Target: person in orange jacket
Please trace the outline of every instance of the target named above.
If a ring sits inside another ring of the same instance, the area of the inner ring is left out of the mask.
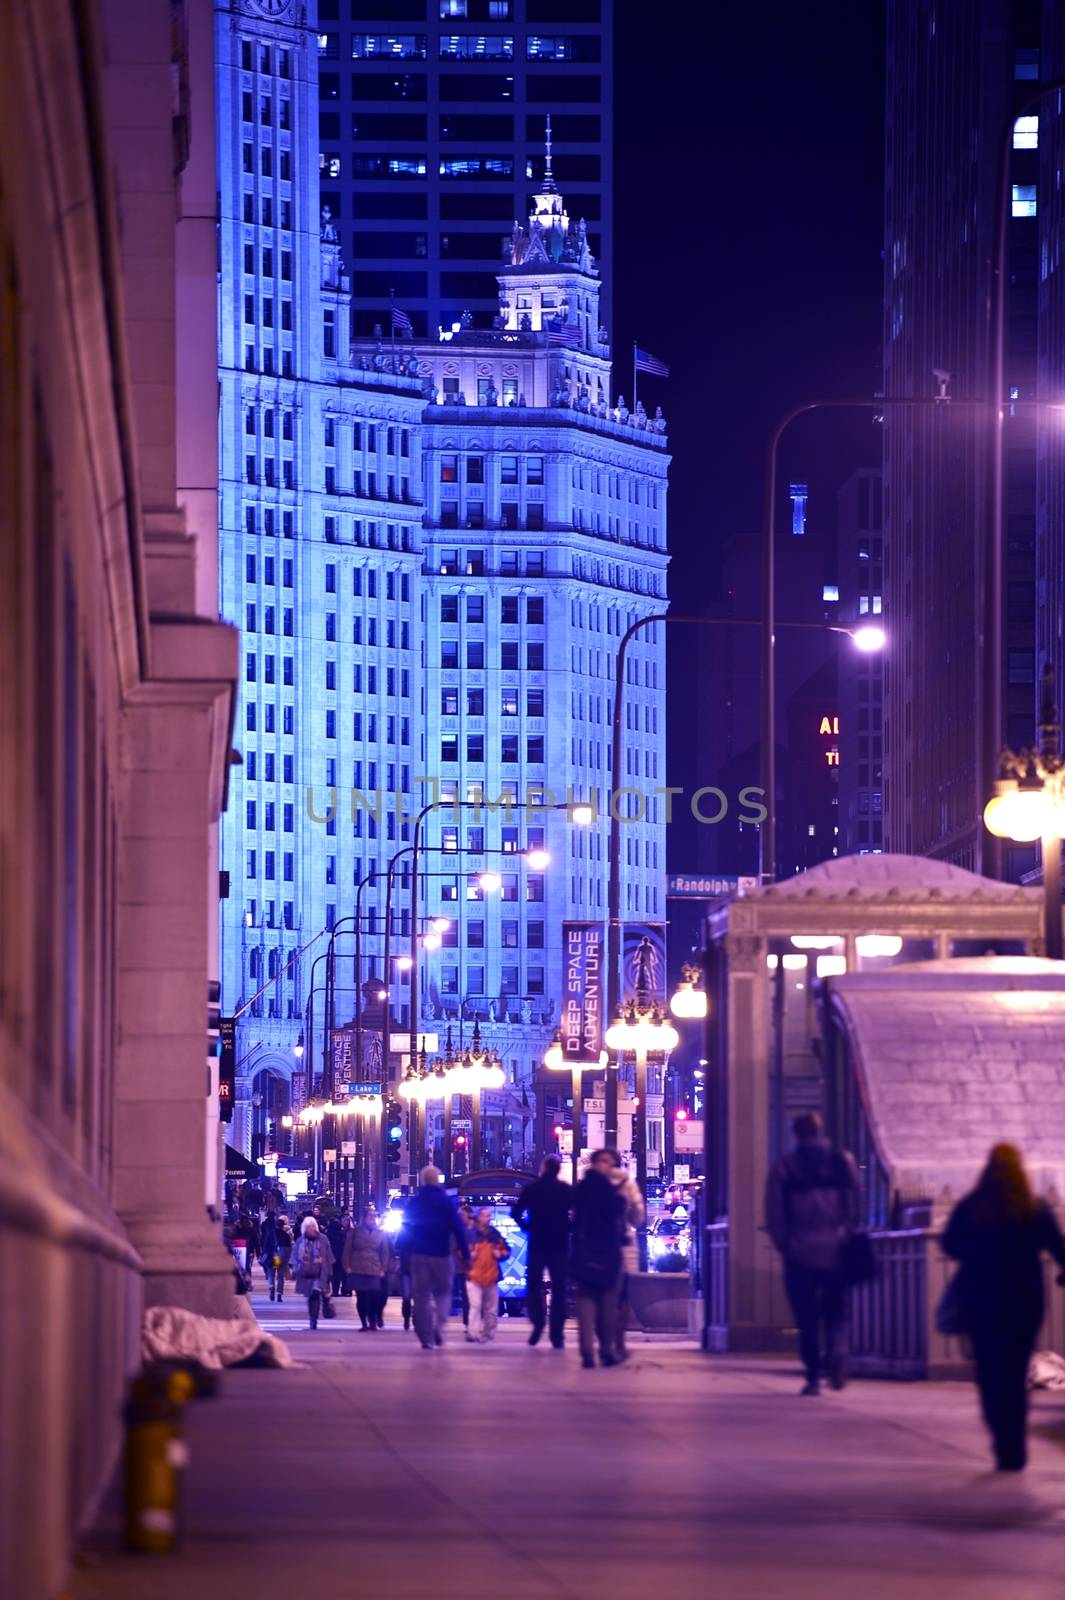
[[[509,1256],[510,1250],[500,1234],[491,1224],[491,1211],[484,1207],[476,1213],[469,1237],[470,1261],[467,1276],[469,1303],[469,1321],[466,1337],[469,1342],[487,1343],[494,1337],[498,1319],[498,1287],[500,1276],[500,1263]]]

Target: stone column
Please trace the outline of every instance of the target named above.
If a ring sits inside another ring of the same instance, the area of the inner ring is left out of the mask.
[[[764,1227],[764,1191],[768,1173],[770,1028],[765,938],[753,931],[731,931],[735,922],[749,922],[748,908],[734,908],[730,914],[728,945],[729,1026],[728,1035],[729,1288],[728,1349],[769,1350],[785,1348],[789,1342],[783,1331],[787,1321],[778,1260]]]
[[[210,881],[211,825],[218,816],[230,739],[230,710],[238,657],[236,631],[221,624],[190,619],[151,627],[151,678],[131,689],[123,714],[119,893],[117,910],[119,1039],[115,1089],[114,1204],[145,1266],[145,1304],[177,1304],[211,1316],[228,1316],[233,1310],[232,1263],[205,1208],[208,1102],[207,1021],[208,925],[216,886]]]

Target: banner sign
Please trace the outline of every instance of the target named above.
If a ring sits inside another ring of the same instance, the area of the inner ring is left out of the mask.
[[[218,1096],[220,1121],[230,1123],[233,1119],[236,1083],[236,1019],[223,1017],[219,1021],[220,1052],[219,1057],[219,1081]]]
[[[597,1065],[602,1047],[604,992],[604,929],[601,923],[563,922],[563,948],[564,966],[561,1034],[563,1057],[568,1062],[580,1062]]]
[[[623,930],[622,998],[626,1000],[633,997],[642,989],[652,1001],[662,1004],[666,1001],[667,972],[666,967],[666,932],[664,923],[625,923]]]

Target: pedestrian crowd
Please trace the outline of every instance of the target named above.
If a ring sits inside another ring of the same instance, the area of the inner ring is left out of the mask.
[[[1018,1471],[1026,1465],[1028,1370],[1044,1311],[1043,1254],[1053,1257],[1065,1278],[1065,1240],[1050,1205],[1034,1196],[1020,1152],[1009,1144],[995,1145],[975,1186],[955,1207],[942,1234],[942,1249],[958,1266],[936,1313],[936,1328],[972,1355],[982,1409],[999,1470]],[[569,1294],[573,1294],[582,1366],[616,1366],[627,1359],[628,1286],[638,1267],[637,1232],[646,1218],[643,1197],[615,1151],[598,1150],[575,1187],[562,1180],[558,1156],[546,1156],[539,1176],[522,1189],[509,1214],[527,1236],[526,1310],[533,1347],[547,1331],[552,1348],[563,1350]],[[862,1225],[862,1188],[854,1156],[827,1138],[819,1115],[807,1111],[793,1120],[795,1144],[770,1170],[765,1199],[766,1228],[782,1260],[784,1286],[798,1333],[804,1397],[845,1386],[848,1375],[848,1291],[877,1272],[872,1244]],[[383,1329],[394,1247],[372,1206],[356,1221],[319,1201],[297,1220],[295,1237],[279,1191],[262,1191],[249,1182],[234,1199],[226,1232],[247,1282],[253,1260],[261,1263],[272,1300],[282,1301],[289,1279],[306,1302],[310,1327],[336,1315],[333,1299],[353,1295],[362,1331]],[[488,1207],[472,1212],[449,1197],[438,1168],[427,1165],[406,1205],[395,1246],[403,1323],[427,1350],[442,1346],[456,1293],[468,1342],[488,1345],[497,1334],[502,1270],[511,1252]]]

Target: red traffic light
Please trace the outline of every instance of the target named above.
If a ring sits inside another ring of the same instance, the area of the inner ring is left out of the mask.
[[[454,1140],[454,1145],[457,1147],[464,1147],[467,1141],[465,1135],[459,1133]]]
[[[564,1126],[560,1124],[556,1124],[553,1129],[553,1132],[556,1137],[560,1137],[564,1131]]]

